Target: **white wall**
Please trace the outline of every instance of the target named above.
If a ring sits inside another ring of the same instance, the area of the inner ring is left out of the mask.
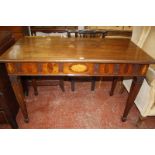
[[[137,44],[139,40],[142,33],[143,27],[141,26],[134,26],[133,29],[132,36],[131,40],[136,44]]]
[[[154,58],[155,58],[155,27],[151,27],[150,33],[149,34],[144,43],[142,47],[143,50],[144,48],[144,52],[145,51],[151,56]]]

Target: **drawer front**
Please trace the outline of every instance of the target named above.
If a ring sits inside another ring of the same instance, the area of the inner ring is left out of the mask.
[[[75,75],[80,74],[84,74],[93,75],[94,73],[94,64],[90,63],[65,63],[63,69],[63,73],[66,74],[77,74]]]
[[[44,75],[49,74],[47,75],[52,74],[58,74],[59,70],[59,66],[58,68],[59,65],[56,63],[7,63],[6,66],[8,73],[9,74],[15,74],[19,75],[17,74],[26,75],[35,75],[39,74],[41,75],[44,74],[42,75],[46,74]]]
[[[149,66],[150,65],[144,64],[123,64],[105,63],[107,64],[99,63],[84,63],[80,62],[74,63],[76,62],[70,63],[53,63],[47,62],[41,63],[43,62],[40,62],[36,63],[6,63],[6,67],[8,72],[8,74],[15,75],[79,75],[83,76],[87,75],[91,76],[145,76],[146,73]]]
[[[137,64],[100,64],[99,67],[99,74],[104,75],[113,75],[128,76],[135,76],[133,75],[145,76],[146,73],[149,65]]]

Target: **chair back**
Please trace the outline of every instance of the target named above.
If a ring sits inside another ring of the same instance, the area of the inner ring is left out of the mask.
[[[77,39],[77,37],[84,38],[103,38],[107,35],[107,31],[92,30],[77,30],[75,31],[68,31],[68,37],[71,37],[71,34],[75,33],[74,34]]]

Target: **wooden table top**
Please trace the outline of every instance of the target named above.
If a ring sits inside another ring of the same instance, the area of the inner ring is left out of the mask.
[[[141,49],[128,39],[115,39],[107,38],[103,39],[97,38],[72,38],[50,37],[25,37],[20,40],[13,46],[4,53],[0,58],[0,62],[87,62],[110,63],[132,63],[147,64],[151,64],[155,63],[155,60],[148,55]]]

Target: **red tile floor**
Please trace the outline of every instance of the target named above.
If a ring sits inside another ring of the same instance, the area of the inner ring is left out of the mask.
[[[65,92],[62,92],[58,86],[42,86],[38,87],[39,92],[39,96],[33,96],[33,88],[30,88],[30,92],[28,97],[26,98],[28,111],[30,122],[28,123],[24,123],[23,118],[21,111],[20,110],[17,116],[17,123],[19,124],[19,128],[23,129],[54,128],[137,128],[135,125],[139,117],[139,113],[135,105],[130,112],[127,122],[121,122],[121,118],[125,105],[128,93],[126,91],[122,94],[119,94],[119,84],[116,90],[114,96],[110,97],[109,94],[111,83],[112,82],[104,81],[100,84],[99,81],[96,86],[96,91],[90,91],[90,82],[76,82],[76,91],[72,92],[70,88],[70,82],[65,82]],[[140,126],[139,128],[155,128],[155,117],[150,117],[145,120]],[[10,128],[10,126],[5,124],[6,125],[0,125],[0,128]]]

